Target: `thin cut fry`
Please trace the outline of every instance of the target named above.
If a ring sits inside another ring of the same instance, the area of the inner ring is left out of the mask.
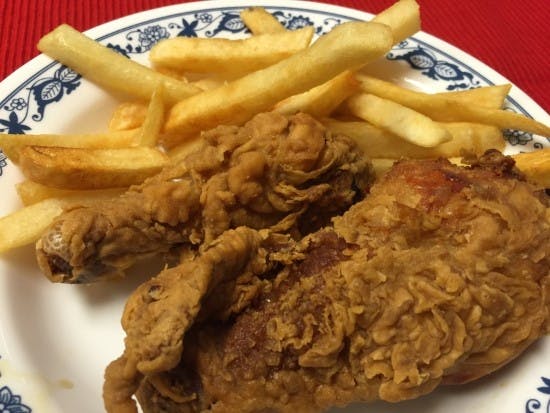
[[[440,124],[449,131],[453,138],[452,140],[441,145],[441,150],[448,153],[447,157],[453,156],[453,152],[459,155],[464,151],[480,156],[489,149],[496,149],[502,152],[505,148],[505,140],[500,129],[492,125],[488,125],[464,122],[441,122]]]
[[[325,83],[301,94],[292,96],[275,105],[274,110],[279,113],[289,115],[301,112],[308,113],[316,117],[325,117],[329,115],[347,98],[358,90],[358,83],[352,71],[346,71]]]
[[[146,116],[148,107],[146,102],[136,101],[132,101],[130,102],[124,102],[118,105],[112,113],[108,128],[112,131],[121,131],[140,128]]]
[[[396,161],[396,159],[384,158],[371,158],[371,161],[374,171],[376,177],[380,177],[390,169]]]
[[[262,7],[251,7],[241,11],[240,16],[243,22],[252,33],[253,35],[257,35],[269,33],[278,33],[286,30],[282,24],[271,14]]]
[[[511,84],[502,84],[504,85],[486,86],[472,89],[457,91],[436,93],[436,95],[454,100],[454,101],[495,109],[501,109],[508,94],[511,88]]]
[[[118,149],[88,149],[30,146],[22,150],[20,158],[20,167],[26,178],[44,185],[65,189],[99,189],[125,187],[143,182],[146,178],[159,172],[168,162],[168,157],[158,150],[147,147],[138,147]]]
[[[532,182],[536,185],[542,188],[550,188],[550,148],[544,148],[546,149],[536,150],[531,152],[512,155],[516,162],[516,166],[526,175],[528,180]]]
[[[453,140],[431,148],[421,147],[403,140],[390,133],[365,122],[343,122],[330,119],[326,119],[322,122],[335,133],[340,133],[346,135],[355,140],[368,157],[375,158],[389,158],[398,159],[403,157],[414,158],[457,157],[461,155],[462,150],[479,156],[489,149],[504,149],[505,143],[500,130],[494,126],[466,123],[445,123],[441,124],[453,135]]]
[[[0,253],[36,242],[42,236],[44,232],[51,224],[55,218],[63,212],[64,208],[72,204],[86,205],[119,195],[123,190],[117,190],[77,191],[66,191],[66,196],[61,195],[36,201],[13,213],[0,218]],[[27,181],[31,187],[34,183]],[[51,187],[48,191],[55,192]]]
[[[16,187],[17,192],[24,206],[28,206],[49,198],[72,198],[76,200],[84,200],[89,199],[91,200],[111,198],[120,195],[126,188],[121,189],[121,188],[98,190],[68,190],[50,187],[28,180],[26,180],[17,184]]]
[[[167,91],[166,96],[167,101],[172,104],[187,97],[200,92],[198,88],[189,84],[154,71],[149,68],[129,59],[89,38],[68,25],[63,24],[41,38],[38,44],[38,49],[47,55],[59,61],[79,73],[87,79],[113,92],[121,93],[139,98],[143,100],[148,100],[159,83],[164,83]]]
[[[358,78],[363,92],[371,94],[394,101],[424,114],[435,120],[447,122],[470,122],[494,125],[502,129],[515,129],[550,137],[550,127],[523,115],[505,110],[488,109],[481,106],[463,103],[437,95],[432,95],[403,88],[392,83],[361,74]]]
[[[153,67],[153,69],[157,72],[184,82],[186,83],[190,83],[190,82],[186,73],[182,71],[179,70],[166,67]]]
[[[177,163],[181,161],[190,153],[200,147],[202,143],[202,138],[197,138],[199,139],[188,140],[171,149],[168,153],[168,155],[172,162]]]
[[[310,47],[270,67],[254,72],[218,88],[190,97],[172,107],[165,126],[166,136],[163,143],[168,147],[174,146],[186,139],[198,136],[200,132],[222,124],[240,124],[251,118],[255,114],[268,109],[278,102],[290,96],[301,93],[325,82],[345,70],[356,68],[384,55],[391,47],[393,40],[390,30],[387,26],[375,23],[349,22],[338,26],[329,33],[321,37]]]
[[[380,13],[371,20],[371,21],[388,25],[392,30],[395,44],[399,43],[420,30],[420,16],[419,7],[415,0],[400,0]]]
[[[137,139],[139,145],[152,147],[156,146],[158,138],[164,122],[164,102],[163,102],[165,91],[162,83],[154,91],[150,101],[146,115],[139,133]]]
[[[9,215],[0,218],[0,253],[19,247],[33,243],[39,239],[50,224],[62,211],[67,202],[66,200],[53,198],[45,200],[35,204],[21,209]]]
[[[150,58],[155,67],[165,67],[197,73],[226,73],[232,76],[238,76],[267,67],[292,55],[306,48],[310,44],[314,31],[312,25],[297,30],[259,35],[243,39],[235,40],[220,38],[207,38],[177,37],[164,40],[158,43],[151,49]]]
[[[436,123],[426,116],[420,113],[394,102],[371,94],[362,93],[355,95],[348,99],[347,103],[352,113],[356,116],[367,121],[380,128],[386,130],[403,139],[417,145],[424,147],[433,147],[447,141],[451,140],[451,136],[447,129]]]
[[[72,135],[40,134],[36,135],[28,134],[0,134],[0,149],[15,163],[19,163],[20,152],[24,147],[33,145],[40,146],[72,147],[75,148],[122,148],[132,146],[135,142],[137,130],[122,131],[94,134]]]
[[[216,88],[221,86],[226,83],[226,80],[224,79],[213,77],[208,77],[206,78],[197,80],[191,83],[194,85],[204,91],[204,90],[208,90]]]

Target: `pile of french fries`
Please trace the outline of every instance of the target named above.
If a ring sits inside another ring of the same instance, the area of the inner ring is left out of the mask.
[[[140,183],[171,163],[179,160],[200,141],[201,132],[222,124],[242,124],[261,111],[276,111],[283,114],[306,112],[316,117],[335,133],[343,133],[355,139],[381,172],[399,158],[459,158],[464,151],[478,155],[491,148],[504,149],[503,129],[517,129],[548,137],[550,128],[530,118],[502,109],[511,85],[500,85],[455,92],[429,94],[406,89],[368,74],[368,64],[384,55],[397,43],[420,30],[419,8],[415,0],[400,0],[368,22],[343,23],[312,43],[313,33],[311,26],[289,32],[267,11],[259,7],[242,10],[241,17],[252,35],[242,40],[190,38],[180,37],[161,41],[150,50],[150,67],[132,61],[103,46],[67,25],[60,26],[39,40],[38,49],[114,94],[128,97],[113,113],[106,132],[90,135],[18,135],[0,134],[0,147],[12,162],[18,164],[27,180],[17,184],[17,191],[25,208],[0,219],[0,252],[35,242],[65,207],[74,203],[85,204],[117,196],[130,186]],[[517,164],[532,182],[543,188],[550,187],[550,149],[516,156]]]

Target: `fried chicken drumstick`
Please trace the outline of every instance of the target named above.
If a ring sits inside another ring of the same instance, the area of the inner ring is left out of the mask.
[[[72,283],[94,282],[115,275],[121,275],[137,258],[166,251],[173,247],[185,245],[191,249],[208,243],[228,229],[243,226],[260,229],[279,223],[307,234],[325,224],[332,215],[344,211],[367,190],[372,176],[368,162],[348,137],[331,135],[323,126],[308,115],[300,114],[288,118],[271,113],[258,115],[243,127],[222,126],[204,134],[204,145],[182,161],[116,199],[89,206],[76,206],[62,214],[37,243],[37,257],[41,269],[52,281]],[[306,211],[307,219],[299,219]]]
[[[465,169],[443,161],[401,161],[371,189],[369,196],[324,228],[298,241],[273,242],[273,235],[243,227],[226,233],[194,260],[184,263],[177,274],[165,272],[141,286],[128,301],[122,321],[127,334],[125,354],[107,368],[104,389],[105,404],[109,412],[136,411],[130,396],[135,392],[144,412],[318,412],[355,401],[384,400],[392,402],[414,398],[432,391],[439,384],[459,384],[484,376],[513,359],[548,330],[550,305],[550,204],[547,195],[521,179],[511,159],[491,151]],[[247,282],[257,287],[243,306],[222,305],[222,317],[208,311],[216,296],[216,285],[230,284],[242,292]]]

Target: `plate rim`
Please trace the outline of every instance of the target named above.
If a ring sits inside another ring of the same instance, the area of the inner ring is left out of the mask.
[[[370,18],[374,15],[365,11],[342,6],[309,1],[295,0],[260,0],[252,2],[248,0],[213,0],[205,2],[191,2],[159,7],[134,13],[111,20],[89,29],[83,32],[100,40],[127,30],[134,25],[142,26],[156,20],[165,19],[180,14],[185,14],[202,10],[218,10],[255,5],[262,5],[268,8],[281,9],[308,10],[320,13],[318,7],[323,6],[323,11],[332,16],[336,14],[349,18],[358,14]],[[509,83],[513,85],[512,93],[521,101],[515,106],[523,108],[526,101],[528,108],[528,114],[533,115],[538,119],[547,122],[550,118],[541,106],[518,87],[504,77],[489,66],[478,59],[444,40],[422,31],[411,37],[418,42],[424,42],[431,48],[437,48],[437,52],[453,54],[452,59],[457,59],[457,56],[465,58],[467,63],[462,63],[481,77],[485,79],[485,73],[489,77],[488,82],[494,82]],[[15,82],[22,85],[31,81],[27,74],[24,79],[16,80],[28,72],[36,77],[58,63],[43,54],[39,54],[17,69],[0,82],[0,98],[3,94],[4,87]],[[162,13],[162,15],[139,20],[150,13]],[[113,32],[109,27],[124,24],[124,27]],[[1,106],[12,97],[8,96],[0,102]],[[474,63],[476,68],[469,66],[470,61]],[[135,23],[130,23],[130,20],[140,21]],[[336,9],[337,13],[329,12]],[[221,6],[210,7],[214,4]]]
[[[344,6],[307,0],[208,0],[182,3],[158,7],[137,12],[108,21],[83,31],[87,35],[99,41],[122,32],[136,25],[142,25],[159,20],[165,19],[170,16],[190,13],[194,11],[212,11],[230,8],[240,8],[254,6],[263,6],[269,8],[281,8],[297,10],[310,10],[320,14],[337,15],[347,18],[364,19],[370,19],[375,15],[366,11]],[[509,83],[512,87],[510,92],[506,99],[524,114],[546,123],[550,123],[550,115],[531,97],[513,82],[479,59],[447,41],[421,30],[411,37],[415,41],[431,48],[451,59],[456,60],[460,57],[461,63],[479,77],[489,84],[496,84]],[[22,65],[0,82],[0,97],[7,96],[0,101],[0,107],[13,96],[23,84],[19,85],[6,96],[3,89],[28,71],[33,72],[18,81],[27,83],[54,66],[56,61],[41,53]],[[129,23],[132,20],[144,18],[137,23]],[[113,29],[123,23],[125,27]],[[152,13],[155,17],[145,17]]]

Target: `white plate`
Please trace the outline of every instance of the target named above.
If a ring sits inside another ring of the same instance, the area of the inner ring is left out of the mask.
[[[156,273],[157,268],[141,269],[135,280],[102,285],[82,286],[51,284],[40,274],[35,263],[32,246],[16,251],[0,259],[0,412],[69,412],[94,413],[103,411],[101,396],[103,370],[107,363],[121,353],[123,336],[119,321],[126,296],[142,278]],[[38,56],[0,83],[0,130],[40,133],[90,132],[105,129],[110,112],[117,102],[111,96],[44,56]],[[493,376],[467,386],[440,389],[419,400],[397,404],[354,405],[339,411],[406,412],[485,412],[494,407],[501,412],[548,412],[550,408],[550,379],[550,349],[550,337],[540,341],[516,361]],[[246,36],[237,12],[252,3],[239,1],[213,1],[182,4],[136,14],[104,24],[89,31],[89,35],[139,61],[146,62],[148,48],[160,38],[179,35],[215,36],[235,38]],[[388,57],[373,65],[374,72],[410,87],[433,92],[509,82],[488,67],[463,52],[427,34],[421,33],[394,48]],[[371,18],[369,14],[336,6],[300,1],[254,1],[265,6],[290,28],[312,23],[320,35],[342,21]],[[0,217],[20,207],[13,185],[22,179],[20,173],[0,151]],[[507,102],[510,109],[533,117],[548,124],[550,117],[524,93],[514,87]],[[548,140],[528,134],[509,132],[507,152],[524,151],[549,145]]]

